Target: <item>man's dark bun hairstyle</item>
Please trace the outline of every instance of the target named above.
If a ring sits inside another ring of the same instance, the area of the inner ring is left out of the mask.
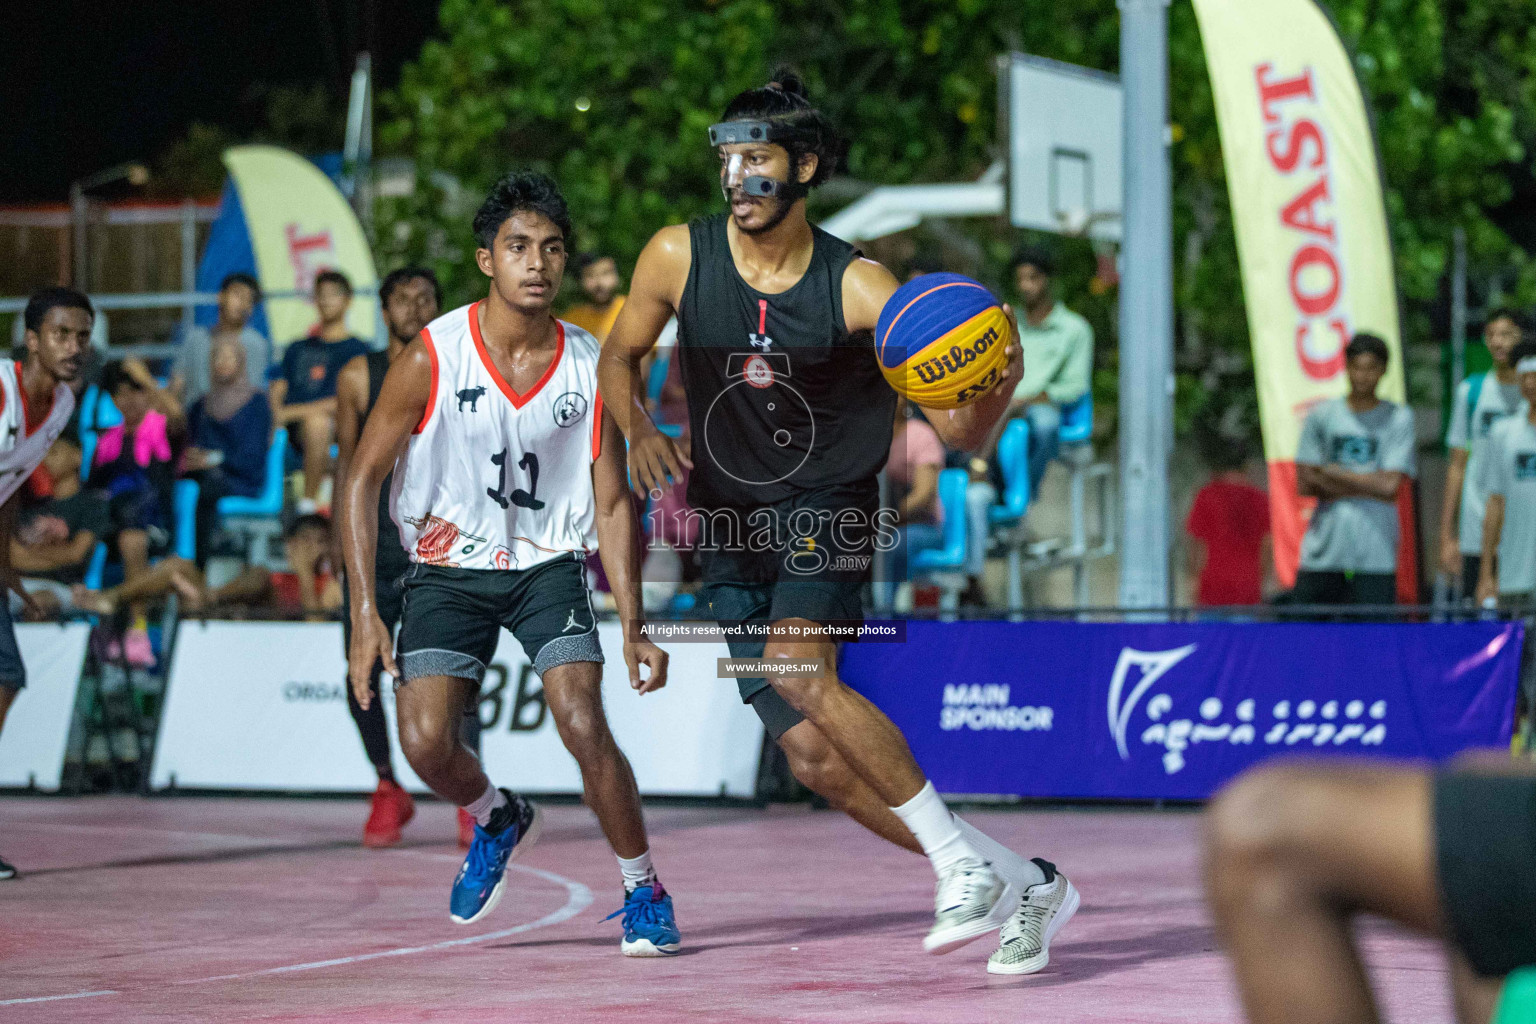
[[[818,158],[817,168],[806,187],[813,187],[827,181],[841,164],[847,150],[847,144],[838,134],[829,119],[812,105],[802,78],[789,67],[780,67],[774,71],[769,82],[764,86],[744,91],[731,100],[724,113],[723,121],[767,121],[794,134],[780,142],[789,152],[794,166],[798,166],[800,156],[814,153]]]

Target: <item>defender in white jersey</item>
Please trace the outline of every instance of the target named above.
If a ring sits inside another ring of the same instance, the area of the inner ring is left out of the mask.
[[[79,377],[95,314],[86,296],[66,288],[48,288],[32,294],[24,311],[26,355],[25,362],[0,362],[0,571],[6,588],[18,594],[30,609],[36,609],[10,564],[9,541],[14,532],[18,490],[41,462],[55,439],[63,432],[75,408],[75,394],[67,384]],[[7,602],[0,599],[0,730],[26,679]],[[0,858],[0,879],[15,878],[16,870]]]
[[[680,948],[671,900],[653,872],[634,774],[607,727],[601,698],[602,656],[584,574],[584,557],[600,545],[625,632],[624,655],[631,685],[643,694],[666,684],[667,656],[643,635],[637,522],[627,491],[624,439],[600,402],[595,376],[599,345],[588,332],[554,319],[549,310],[563,275],[570,218],[556,186],[544,175],[511,174],[498,183],[475,217],[479,267],[492,281],[486,298],[433,320],[392,364],[357,447],[343,489],[342,516],[352,631],[348,677],[362,707],[371,704],[370,672],[379,660],[396,680],[401,747],[416,773],[436,792],[476,818],[474,841],[451,894],[450,915],[458,924],[478,921],[494,908],[504,890],[506,864],[538,838],[539,811],[524,798],[491,785],[476,758],[458,741],[457,724],[466,702],[478,689],[504,627],[513,631],[542,680],[545,701],[582,774],[585,795],[619,861],[625,890],[623,953],[634,956],[662,956]],[[412,565],[406,577],[397,654],[378,612],[375,591],[376,514],[382,480],[392,472],[391,512]]]

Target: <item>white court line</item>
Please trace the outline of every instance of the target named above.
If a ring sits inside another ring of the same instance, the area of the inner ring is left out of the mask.
[[[593,902],[593,895],[587,886],[554,873],[513,863],[508,869],[522,872],[562,886],[567,890],[567,900],[563,907],[532,922],[493,932],[414,947],[404,947],[345,957],[274,967],[252,971],[171,982],[176,986],[193,985],[282,974],[364,962],[380,958],[404,956],[450,949],[508,937],[564,922],[576,916]],[[122,994],[116,990],[102,990],[51,996],[25,998],[0,1001],[0,1006]],[[422,854],[426,856],[445,857],[449,855]]]
[[[0,1000],[0,1006],[41,1003],[55,1001],[87,998],[110,995],[121,994],[116,990],[100,990],[61,995]]]

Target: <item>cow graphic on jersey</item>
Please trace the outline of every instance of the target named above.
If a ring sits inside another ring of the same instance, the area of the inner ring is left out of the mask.
[[[485,394],[486,390],[484,385],[471,388],[460,390],[456,394],[458,401],[458,411],[463,413],[465,403],[469,402],[470,412],[475,412],[479,398]]]

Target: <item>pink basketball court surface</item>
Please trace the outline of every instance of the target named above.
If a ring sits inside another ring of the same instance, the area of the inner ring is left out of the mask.
[[[112,797],[76,799],[0,799],[0,849],[25,875],[0,885],[0,1022],[193,1021],[714,1022],[1223,1022],[1242,1020],[1228,971],[1218,953],[1199,885],[1197,814],[1124,810],[975,811],[966,817],[1018,850],[1057,859],[1083,892],[1083,909],[1056,941],[1048,969],[1030,978],[994,978],[983,972],[991,936],[945,957],[924,955],[920,940],[931,918],[932,874],[923,860],[875,841],[837,813],[792,808],[650,807],[647,813],[661,876],[675,896],[686,951],[667,960],[629,960],[618,954],[618,922],[602,920],[622,902],[617,869],[589,813],[582,806],[551,806],[541,843],[514,867],[507,899],[480,925],[459,928],[447,919],[448,889],[459,864],[451,807],[423,803],[400,848],[370,852],[357,842],[366,807],[359,801]],[[1435,947],[1380,924],[1365,927],[1367,950],[1387,1018],[1434,1024],[1451,1021],[1445,961]]]

